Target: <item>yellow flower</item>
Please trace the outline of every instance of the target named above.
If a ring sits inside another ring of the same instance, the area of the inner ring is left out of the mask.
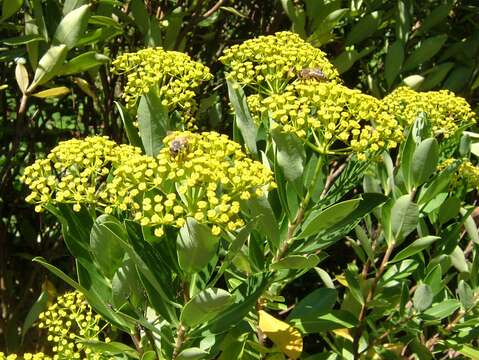
[[[98,137],[67,141],[54,148],[47,158],[38,160],[26,169],[22,179],[31,191],[26,200],[36,205],[36,209],[41,211],[48,205],[71,204],[74,211],[79,211],[84,204],[109,214],[120,213],[146,227],[152,227],[156,236],[161,237],[164,233],[163,226],[182,227],[187,217],[192,217],[200,222],[212,225],[224,225],[231,219],[228,230],[235,230],[242,226],[241,214],[238,200],[264,196],[264,192],[275,187],[271,171],[258,162],[247,158],[240,145],[215,132],[192,133],[185,131],[171,133],[164,140],[164,146],[156,158],[141,154],[140,149],[125,145],[118,145],[106,138]],[[171,152],[171,144],[181,138],[185,144],[177,151]]]
[[[193,60],[186,54],[174,51],[166,51],[160,47],[143,49],[133,53],[124,53],[112,62],[112,69],[114,73],[127,75],[127,83],[123,91],[123,98],[127,101],[127,108],[133,108],[136,104],[139,97],[153,90],[157,93],[163,106],[167,108],[169,112],[177,111],[183,115],[183,119],[187,126],[193,126],[193,116],[197,109],[197,104],[195,98],[195,91],[203,81],[211,80],[212,76],[207,67]]]
[[[407,87],[399,87],[382,100],[382,106],[388,113],[395,117],[402,126],[410,126],[421,112],[425,112],[428,120],[432,126],[432,130],[436,136],[441,134],[445,139],[455,134],[458,129],[463,126],[467,126],[475,123],[476,115],[472,110],[470,106],[465,99],[454,95],[451,91],[445,90],[425,92],[417,92]]]
[[[339,82],[339,73],[327,59],[325,53],[306,42],[295,33],[284,31],[273,35],[263,36],[246,41],[239,45],[235,45],[225,51],[220,60],[228,69],[227,78],[233,79],[241,85],[247,85],[254,93],[266,95],[274,93],[280,93],[291,80],[296,79],[301,71],[306,68],[317,68],[321,70],[329,81]]]

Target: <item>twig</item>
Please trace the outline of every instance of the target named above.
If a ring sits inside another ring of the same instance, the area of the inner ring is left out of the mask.
[[[378,270],[369,290],[366,298],[361,308],[358,318],[358,326],[355,333],[353,341],[353,353],[354,359],[359,359],[359,353],[358,355],[359,345],[359,341],[361,336],[364,329],[364,324],[366,313],[369,303],[373,300],[375,293],[377,285],[385,269],[393,250],[395,246],[395,242],[393,240],[388,246],[385,253]]]
[[[210,16],[219,9],[222,4],[223,4],[224,0],[219,0],[215,5],[202,15],[204,19],[205,18],[208,18]]]

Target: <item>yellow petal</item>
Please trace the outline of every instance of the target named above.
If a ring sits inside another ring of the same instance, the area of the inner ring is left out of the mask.
[[[336,335],[344,338],[352,342],[354,341],[353,337],[350,334],[348,329],[346,328],[342,328],[344,329],[336,329],[331,331]]]
[[[286,355],[292,359],[298,359],[302,352],[303,344],[303,340],[299,331],[290,325],[270,315],[261,309],[259,312],[259,327],[264,334]]]

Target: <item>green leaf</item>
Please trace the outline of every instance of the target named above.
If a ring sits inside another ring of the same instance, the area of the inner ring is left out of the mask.
[[[157,257],[155,252],[148,243],[141,238],[137,239],[133,239],[133,235],[129,232],[135,230],[135,235],[141,234],[141,230],[134,228],[135,229],[127,228],[128,235],[132,238],[131,242],[133,246],[126,242],[124,239],[125,226],[117,220],[109,223],[106,222],[101,225],[114,234],[118,242],[118,245],[122,247],[135,264],[139,273],[148,283],[143,282],[147,288],[148,295],[151,295],[150,288],[153,288],[158,298],[153,300],[151,304],[161,304],[161,306],[155,308],[167,321],[174,322],[177,318],[175,308],[180,306],[172,300],[173,298],[171,286],[171,280],[165,273],[166,271],[160,262],[162,259]]]
[[[453,1],[448,1],[447,3],[434,7],[430,14],[420,23],[420,26],[415,35],[421,35],[425,33],[431,29],[435,26],[439,24],[447,17],[455,2]]]
[[[466,85],[468,84],[471,79],[474,69],[472,66],[456,66],[448,76],[446,80],[444,81],[443,88],[450,90],[453,92],[457,93],[463,90]]]
[[[418,200],[418,204],[421,205],[429,203],[432,200],[439,194],[445,190],[446,190],[452,178],[451,174],[452,175],[458,166],[458,162],[442,170],[438,176],[437,175],[428,187],[427,187],[425,191],[421,192]]]
[[[404,64],[404,71],[412,70],[416,68],[420,65],[426,62],[439,52],[439,51],[447,40],[447,35],[442,34],[427,39],[421,42],[421,43],[411,54],[406,60]]]
[[[30,35],[26,35],[15,37],[9,38],[1,40],[0,41],[1,42],[7,45],[12,46],[24,45],[41,41],[45,41],[43,37],[41,35],[35,34],[28,34]]]
[[[461,344],[457,346],[454,346],[454,349],[461,354],[475,360],[479,359],[479,350],[475,349],[468,345],[462,344]]]
[[[465,309],[469,309],[473,307],[474,306],[476,302],[474,294],[474,292],[470,286],[464,280],[460,280],[457,289],[457,293],[460,301],[462,305]]]
[[[431,306],[433,299],[433,293],[429,285],[423,284],[419,284],[416,289],[413,298],[413,305],[416,310],[420,312],[421,312],[427,309]]]
[[[122,24],[116,21],[110,16],[92,15],[89,20],[89,24],[100,25],[100,26],[109,27],[115,28],[119,30],[122,30]]]
[[[227,79],[228,92],[229,98],[235,113],[235,121],[237,126],[241,133],[246,147],[252,154],[256,154],[257,152],[256,142],[257,130],[247,105],[246,97],[242,88],[232,79]]]
[[[310,214],[305,220],[303,226],[304,228],[297,238],[300,239],[316,234],[339,223],[349,216],[358,208],[362,198],[357,198],[338,203],[324,210],[316,211]]]
[[[82,54],[68,61],[63,65],[59,71],[59,75],[70,75],[86,71],[107,63],[111,60],[106,56],[101,54],[94,51],[90,51]]]
[[[207,265],[216,252],[218,245],[218,237],[213,236],[209,227],[203,224],[198,223],[194,218],[188,217],[186,223],[180,230],[177,239],[177,248],[179,265],[187,273],[199,272]]]
[[[132,0],[130,4],[131,11],[135,23],[142,34],[145,35],[147,34],[149,27],[150,20],[145,4],[142,0]]]
[[[357,326],[357,319],[354,315],[347,311],[341,310],[331,310],[329,313],[315,317],[309,317],[302,319],[292,319],[291,324],[303,332],[308,334],[326,332],[331,331],[337,329],[352,328]]]
[[[130,144],[134,146],[139,147],[144,151],[142,141],[139,135],[138,130],[133,124],[133,121],[130,114],[126,108],[119,102],[115,101],[115,104],[117,108],[123,123]]]
[[[175,50],[175,47],[177,47],[177,40],[180,34],[181,29],[184,22],[183,20],[185,16],[185,12],[182,7],[178,7],[169,12],[169,13],[166,17],[168,24],[164,38],[164,48],[167,50]]]
[[[303,143],[298,138],[298,137],[290,133],[283,132],[279,126],[270,131],[276,146],[276,158],[279,165],[283,171],[285,177],[288,181],[293,182],[303,174],[304,170],[304,161],[306,156]]]
[[[357,208],[351,213],[339,222],[334,225],[323,230],[309,241],[307,242],[294,242],[300,246],[296,251],[300,251],[303,253],[310,253],[319,249],[323,248],[332,244],[336,241],[343,238],[347,233],[351,232],[361,219],[375,208],[385,202],[388,199],[384,195],[376,193],[365,193],[360,195],[362,200]],[[301,234],[298,237],[299,240],[301,238]],[[313,216],[314,212],[309,216]]]
[[[424,311],[422,315],[424,318],[428,318],[434,320],[440,320],[444,318],[453,314],[460,306],[460,302],[454,299],[447,299],[449,300],[444,300],[434,305],[430,308]]]
[[[22,6],[24,1],[22,0],[3,0],[2,7],[2,14],[0,19],[0,23],[9,18],[20,10]]]
[[[153,89],[149,94],[141,96],[138,108],[137,114],[139,131],[143,146],[146,154],[152,156],[156,156],[163,146],[163,139],[166,135],[168,130],[170,130],[170,120],[168,114],[167,108],[161,104],[161,100],[155,95]]]
[[[90,14],[90,9],[91,5],[83,5],[71,11],[63,17],[55,31],[53,38],[53,44],[58,45],[62,44],[67,46],[68,49],[71,49],[77,45],[78,41],[85,32]]]
[[[125,251],[119,246],[114,234],[113,234],[101,225],[105,223],[118,221],[112,215],[103,214],[96,219],[91,230],[90,239],[90,244],[92,253],[97,264],[98,264],[101,271],[108,279],[112,279],[114,274],[122,264]],[[124,241],[127,241],[128,236],[125,230],[123,233]]]
[[[378,10],[368,14],[361,18],[358,23],[353,26],[351,30],[348,34],[346,38],[346,46],[350,46],[360,42],[368,38],[375,33],[381,23],[381,14]]]
[[[213,334],[219,334],[227,331],[232,327],[237,325],[254,307],[258,299],[264,292],[269,283],[267,278],[261,274],[257,274],[249,277],[247,282],[240,285],[237,289],[237,302],[224,311],[217,317],[213,321],[209,323],[207,329]]]
[[[176,358],[176,360],[198,360],[205,359],[208,354],[208,353],[201,349],[196,347],[186,349],[180,352]]]
[[[184,307],[180,319],[185,326],[193,327],[211,320],[221,313],[235,302],[235,298],[228,292],[222,289],[216,288],[209,288],[197,293]]]
[[[332,60],[332,64],[336,67],[339,73],[342,74],[349,70],[362,56],[361,55],[357,50],[352,48],[347,48],[349,49],[346,49]]]
[[[396,40],[388,49],[385,61],[385,78],[389,88],[390,88],[394,81],[401,72],[402,65],[404,61],[404,45],[400,40]]]
[[[312,318],[316,316],[326,314],[330,312],[334,306],[337,300],[337,292],[335,289],[327,288],[320,288],[315,290],[302,299],[299,303],[296,304],[292,311],[288,316],[287,321],[288,323],[294,319],[305,319]]]
[[[402,240],[416,228],[419,218],[419,214],[418,205],[411,201],[411,197],[408,193],[398,198],[394,203],[391,210],[391,229],[396,242],[400,242]]]
[[[454,218],[459,214],[459,212],[461,204],[461,200],[459,199],[454,196],[447,198],[440,207],[438,215],[438,220],[441,225],[445,224],[445,223]]]
[[[267,237],[268,240],[270,240],[270,245],[272,250],[276,250],[278,248],[280,241],[280,234],[277,220],[275,215],[267,198],[265,196],[260,198],[252,198],[248,200],[248,206],[251,212],[252,218],[258,216],[258,230]]]
[[[426,249],[433,243],[441,237],[434,236],[425,236],[415,241],[402,250],[390,261],[391,263],[400,261],[407,258],[412,256]]]
[[[112,300],[114,308],[122,308],[127,301],[130,301],[134,306],[139,304],[139,302],[144,300],[143,289],[134,263],[132,259],[127,259],[115,273],[112,280]]]
[[[27,92],[32,92],[36,87],[45,83],[57,75],[62,66],[64,62],[68,52],[68,48],[64,44],[56,46],[51,46],[44,55],[40,59],[36,70],[34,75],[34,79],[27,90]]]
[[[94,292],[88,290],[72,279],[62,271],[49,263],[42,257],[35,257],[32,261],[36,262],[40,264],[52,273],[64,281],[69,285],[82,293],[86,298],[88,302],[97,312],[114,325],[128,332],[136,326],[132,323],[126,322],[112,311],[109,306],[105,301],[105,299]]]
[[[411,168],[411,172],[412,182],[415,187],[417,187],[425,182],[436,170],[438,160],[439,156],[439,147],[436,138],[428,138],[423,141],[418,145],[413,154]]]
[[[464,227],[467,233],[470,238],[474,243],[479,245],[479,232],[473,217],[469,215],[464,222]],[[461,209],[461,213],[463,216],[466,212],[466,210],[465,209]]]
[[[452,264],[459,272],[464,273],[468,273],[469,269],[467,261],[463,251],[459,246],[456,246],[452,252],[449,256],[450,259]]]
[[[396,9],[398,13],[395,15],[396,25],[396,38],[404,43],[405,45],[408,40],[409,34],[411,27],[411,21],[412,15],[411,17],[413,11],[409,5],[409,2],[402,0],[398,0]]]
[[[435,66],[423,74],[425,78],[424,82],[421,84],[420,89],[423,91],[427,91],[432,89],[441,84],[448,74],[452,68],[456,65],[452,62],[447,62]]]
[[[139,359],[139,353],[134,349],[122,343],[113,341],[106,343],[101,341],[95,340],[81,340],[81,339],[77,341],[84,345],[88,348],[93,350],[97,353],[118,354],[124,354],[135,359]]]
[[[311,254],[307,256],[299,255],[290,255],[281,259],[277,262],[271,264],[269,269],[275,270],[292,269],[301,270],[306,269],[310,269],[316,266],[319,262],[319,258],[316,254]]]
[[[31,95],[38,98],[59,97],[67,94],[71,91],[69,88],[62,86],[58,87],[50,88],[49,89],[43,90],[33,94]]]
[[[23,343],[26,334],[28,330],[32,327],[33,323],[37,320],[40,313],[46,310],[48,305],[47,306],[48,298],[48,293],[45,291],[43,291],[32,306],[29,311],[24,321],[22,328],[21,343]]]

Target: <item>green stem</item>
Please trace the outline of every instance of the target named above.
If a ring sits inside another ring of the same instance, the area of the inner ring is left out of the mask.
[[[306,194],[295,217],[294,221],[289,224],[288,229],[287,239],[282,244],[274,257],[273,262],[278,262],[287,251],[289,247],[294,240],[294,234],[298,227],[302,222],[307,208],[311,199],[314,185],[315,185],[320,172],[321,168],[325,161],[325,157],[320,156],[317,162],[314,175],[310,183]]]

